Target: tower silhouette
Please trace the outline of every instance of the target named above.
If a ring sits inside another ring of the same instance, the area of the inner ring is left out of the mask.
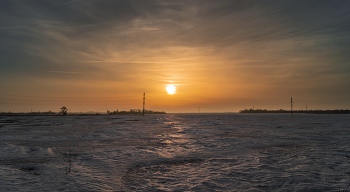
[[[144,117],[145,107],[145,93],[144,91],[143,98],[143,114],[142,114]]]
[[[291,115],[293,115],[292,107],[293,105],[293,101],[291,96]]]

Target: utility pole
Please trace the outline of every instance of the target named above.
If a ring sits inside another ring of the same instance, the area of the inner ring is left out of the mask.
[[[291,98],[291,115],[293,115],[292,109],[293,103],[292,96]]]
[[[306,111],[307,109],[307,104],[306,106]]]
[[[144,117],[145,107],[145,93],[144,91],[143,98],[143,115]]]

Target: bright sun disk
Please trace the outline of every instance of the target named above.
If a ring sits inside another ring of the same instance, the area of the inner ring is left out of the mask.
[[[166,88],[166,89],[169,95],[170,94],[174,94],[176,91],[176,87],[172,85],[168,85]]]

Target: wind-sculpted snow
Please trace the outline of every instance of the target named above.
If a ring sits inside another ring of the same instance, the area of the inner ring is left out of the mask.
[[[0,116],[0,191],[340,191],[349,190],[350,176],[350,115],[320,115],[300,114],[294,115],[278,114],[167,114],[139,116],[126,115],[106,116]]]

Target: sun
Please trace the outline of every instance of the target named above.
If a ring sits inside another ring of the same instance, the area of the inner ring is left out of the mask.
[[[174,94],[176,91],[176,87],[172,85],[168,85],[166,88],[166,89],[169,95],[170,94]]]

